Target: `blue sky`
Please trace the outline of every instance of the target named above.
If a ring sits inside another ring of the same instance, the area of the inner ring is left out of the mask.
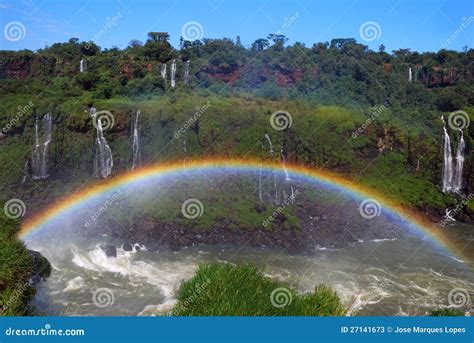
[[[234,39],[239,34],[244,45],[249,45],[257,38],[265,37],[269,33],[280,31],[290,38],[289,43],[300,41],[310,46],[315,42],[351,37],[375,50],[383,43],[389,51],[400,48],[410,48],[417,51],[438,51],[442,45],[453,50],[461,50],[463,46],[474,47],[474,1],[464,0],[331,0],[295,0],[291,1],[275,0],[271,1],[251,0],[228,1],[220,0],[157,0],[104,0],[100,1],[82,0],[57,1],[47,0],[0,0],[0,16],[2,31],[0,39],[0,49],[5,50],[37,49],[56,42],[63,42],[74,36],[82,40],[95,40],[98,45],[107,48],[114,46],[125,47],[131,39],[146,40],[146,33],[150,31],[168,31],[171,37],[171,43],[177,47],[184,25],[191,22],[197,30],[198,35],[207,38],[219,38],[226,37]],[[375,36],[367,36],[359,30],[367,22],[369,35],[371,31]]]

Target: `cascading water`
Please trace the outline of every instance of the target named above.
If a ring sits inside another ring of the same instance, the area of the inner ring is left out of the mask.
[[[411,82],[412,82],[412,69],[413,68],[409,67],[408,74],[408,81]]]
[[[443,124],[444,135],[443,136],[444,145],[443,178],[442,190],[444,193],[449,192],[460,192],[462,188],[462,183],[463,170],[465,147],[465,143],[462,130],[460,130],[460,138],[457,149],[455,158],[456,162],[453,165],[453,159],[451,147],[451,141],[449,135],[447,131],[446,124],[444,118],[445,117],[441,117]]]
[[[185,62],[184,67],[184,83],[187,84],[188,84],[189,80],[189,74],[190,62],[189,60]]]
[[[80,71],[81,73],[85,71],[85,62],[82,58],[80,61]]]
[[[286,161],[283,148],[282,148],[280,152],[281,156],[281,160],[282,166],[284,170],[285,176],[285,181],[291,181],[291,179],[285,165]]]
[[[445,122],[443,117],[441,117],[443,124],[444,136],[443,141],[444,147],[443,178],[442,192],[448,192],[452,190],[452,185],[453,173],[451,145],[450,138],[447,131]]]
[[[48,165],[48,152],[52,137],[52,121],[51,114],[49,113],[43,117],[43,127],[40,132],[40,122],[38,118],[36,118],[35,127],[35,145],[33,149],[31,162],[32,178],[35,179],[44,179],[49,176]]]
[[[286,160],[283,148],[282,148],[280,154],[281,152],[281,160],[282,166],[284,170],[285,176],[285,180],[283,180],[287,183],[291,182],[291,179],[288,172],[285,163],[286,165]],[[291,193],[290,198],[292,203],[293,203],[295,195],[293,185],[290,184]],[[284,195],[284,196],[285,201],[288,197],[285,191],[283,189]]]
[[[174,88],[176,84],[175,78],[176,74],[176,61],[174,58],[171,65],[171,71],[170,75],[171,81],[171,87]]]
[[[275,204],[278,205],[279,203],[279,199],[277,185],[277,175],[274,171],[274,182],[275,200]],[[272,157],[274,157],[274,152],[272,143],[270,138],[268,134],[265,134],[265,138],[266,138],[269,144],[269,152]]]
[[[453,178],[453,183],[452,188],[454,192],[459,192],[462,188],[462,177],[463,171],[464,157],[465,143],[462,130],[459,131],[461,135],[457,150],[455,160],[456,158],[456,161]]]
[[[132,170],[141,165],[141,154],[140,147],[139,126],[139,120],[140,110],[137,110],[134,114],[132,118],[132,149],[133,157],[132,166]]]
[[[161,67],[161,68],[160,72],[163,79],[164,80],[166,81],[167,75],[167,65],[165,64],[164,63]]]
[[[94,176],[100,176],[106,178],[110,175],[112,171],[113,163],[112,153],[103,134],[102,123],[99,117],[96,122],[97,134],[94,159]]]

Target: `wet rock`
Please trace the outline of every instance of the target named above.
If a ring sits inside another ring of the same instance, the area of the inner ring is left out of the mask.
[[[266,211],[266,206],[264,204],[260,203],[256,203],[254,206],[255,211],[258,213],[264,213],[262,212]]]
[[[134,248],[130,245],[132,244],[126,243],[124,243],[122,247],[124,251],[132,251],[133,249]]]
[[[117,257],[117,253],[116,248],[114,245],[106,245],[101,247],[107,257]]]

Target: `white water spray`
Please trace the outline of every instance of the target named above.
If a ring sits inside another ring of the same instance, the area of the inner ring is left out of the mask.
[[[132,166],[132,170],[141,165],[141,154],[140,147],[139,126],[139,120],[140,110],[138,109],[134,114],[132,118],[132,149],[133,157]]]
[[[184,63],[184,83],[187,84],[189,83],[189,72],[190,66],[190,62],[189,60]]]
[[[164,63],[161,67],[161,68],[160,72],[163,79],[166,83],[167,73],[167,65],[165,64]]]
[[[462,188],[462,177],[463,171],[464,157],[465,143],[462,130],[459,130],[461,135],[457,150],[455,159],[456,159],[455,167],[454,171],[453,180],[453,185],[452,187],[454,192],[459,192]]]
[[[52,118],[50,112],[44,116],[42,121],[44,126],[40,130],[40,122],[38,118],[36,118],[35,127],[35,145],[33,149],[31,162],[32,176],[33,179],[44,179],[49,176],[48,165],[48,156],[49,146],[51,142],[52,136]]]
[[[443,137],[444,152],[443,167],[443,179],[442,190],[444,193],[449,192],[459,192],[462,188],[462,177],[463,171],[465,143],[462,130],[459,130],[461,135],[458,145],[456,153],[456,163],[453,165],[453,161],[450,138],[448,134],[444,117],[441,117],[443,124],[443,128],[444,132]]]
[[[97,136],[95,144],[94,167],[94,175],[99,177],[99,174],[102,178],[106,178],[112,173],[113,162],[112,153],[103,134],[102,123],[100,118],[98,118],[96,126],[97,128]]]
[[[171,71],[170,75],[171,79],[171,87],[174,88],[176,84],[175,78],[176,74],[176,61],[174,58],[171,65]]]

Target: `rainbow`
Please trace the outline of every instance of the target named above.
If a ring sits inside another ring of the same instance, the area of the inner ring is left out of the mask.
[[[265,161],[250,159],[224,158],[207,158],[198,160],[188,160],[184,165],[182,161],[168,162],[144,167],[131,172],[127,172],[92,186],[61,199],[45,210],[32,216],[25,221],[20,232],[20,238],[27,239],[29,234],[39,230],[53,219],[102,194],[123,186],[130,185],[136,182],[141,182],[162,176],[171,176],[175,173],[187,171],[209,171],[227,169],[238,170],[258,170],[262,167],[266,170],[282,170],[281,164]],[[288,164],[284,167],[293,174],[321,182],[327,185],[349,193],[352,197],[377,199],[385,211],[398,216],[405,220],[421,234],[428,237],[436,245],[446,250],[459,259],[463,260],[472,261],[472,256],[468,256],[468,252],[463,250],[464,246],[459,242],[454,241],[445,235],[424,216],[397,203],[382,194],[334,173],[319,169],[310,168],[299,165]]]

